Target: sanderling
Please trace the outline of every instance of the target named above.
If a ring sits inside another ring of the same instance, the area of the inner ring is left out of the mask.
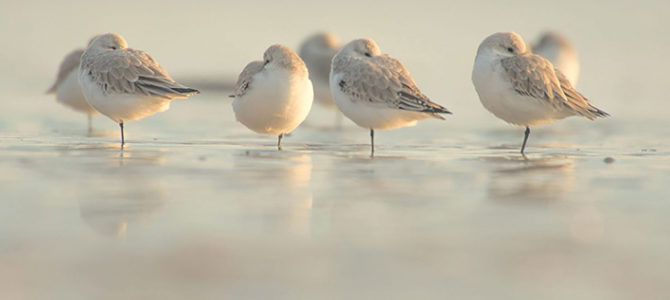
[[[101,113],[119,124],[121,131],[121,147],[125,144],[123,122],[137,120],[169,109],[171,99],[183,98],[200,93],[195,89],[189,88],[174,81],[155,59],[146,52],[129,48],[123,37],[113,32],[96,37],[89,45],[81,57],[79,80],[84,96],[90,105]]]
[[[98,112],[89,105],[82,93],[78,78],[78,71],[80,63],[80,58],[84,51],[84,49],[76,49],[65,56],[59,68],[56,80],[49,90],[48,89],[47,94],[55,94],[57,101],[73,110],[85,113],[88,117],[88,127],[89,133],[92,129],[92,116]]]
[[[304,121],[311,108],[314,96],[312,84],[310,80],[307,68],[302,60],[293,50],[281,45],[272,45],[263,54],[264,61],[253,61],[246,66],[239,76],[234,92],[230,97],[235,98],[232,104],[236,119],[251,130],[261,134],[278,136],[277,148],[281,151],[281,141],[284,134],[292,132],[296,128]]]
[[[536,54],[544,57],[552,63],[556,69],[560,70],[570,82],[574,86],[576,86],[579,77],[580,69],[579,59],[576,51],[570,42],[562,35],[556,32],[546,32],[541,37],[538,43],[534,45],[532,51]]]
[[[541,56],[531,53],[522,38],[517,33],[495,33],[484,40],[479,46],[475,60],[472,75],[472,80],[481,102],[485,108],[501,119],[509,123],[520,126],[526,126],[525,134],[521,150],[522,155],[530,132],[530,126],[545,124],[570,116],[577,115],[585,117],[592,120],[598,117],[606,117],[607,113],[591,105],[585,97],[576,91],[561,71],[555,69],[551,62]]]
[[[340,47],[337,37],[331,33],[317,33],[307,38],[302,44],[299,51],[299,55],[303,60],[309,71],[309,75],[314,87],[314,96],[315,102],[327,107],[338,110],[333,100],[329,84],[329,76],[331,68],[332,57],[339,51]]]
[[[417,121],[431,117],[445,119],[439,113],[450,113],[447,109],[433,102],[420,91],[411,75],[401,62],[380,52],[378,45],[372,39],[357,39],[344,46],[334,57],[330,74],[330,85],[334,100],[339,109],[350,119],[359,126],[370,130],[371,148],[371,156],[374,156],[374,129],[393,129],[415,125]]]

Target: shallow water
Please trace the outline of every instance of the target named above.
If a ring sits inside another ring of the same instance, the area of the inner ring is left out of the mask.
[[[606,142],[615,135],[599,126],[584,127],[586,132],[539,130],[532,137],[527,161],[516,153],[522,130],[484,129],[460,138],[430,134],[455,122],[428,121],[422,126],[378,134],[378,157],[368,158],[367,133],[350,125],[337,132],[308,124],[285,139],[284,152],[274,150],[275,139],[255,136],[232,122],[228,101],[201,97],[176,103],[170,112],[127,125],[129,145],[120,152],[114,123],[97,117],[95,135],[86,137],[84,117],[32,136],[2,138],[0,156],[0,183],[3,199],[0,259],[4,298],[98,298],[184,298],[195,294],[204,298],[305,298],[438,297],[453,295],[489,299],[502,293],[512,298],[608,298],[649,297],[667,292],[670,242],[665,217],[669,208],[665,186],[670,181],[667,144],[655,144],[655,148],[612,146]],[[177,116],[197,114],[215,124],[192,126]],[[558,127],[569,128],[592,124],[577,120]],[[615,158],[614,163],[604,163],[606,156]],[[331,114],[321,111],[324,120]]]
[[[609,2],[606,14],[595,4],[568,3],[558,9],[564,14],[576,10],[569,21],[544,10],[546,4],[522,1],[511,7],[488,3],[449,6],[429,1],[410,6],[392,4],[387,11],[427,17],[403,27],[382,13],[349,24],[337,18],[344,8],[334,7],[319,17],[292,18],[288,24],[275,22],[277,18],[297,14],[269,2],[260,21],[245,30],[222,30],[244,19],[236,10],[255,9],[252,4],[223,5],[194,0],[184,22],[171,21],[158,31],[141,27],[139,8],[155,8],[147,17],[153,21],[181,17],[184,9],[149,2],[140,4],[130,13],[109,6],[104,15],[92,13],[93,4],[76,2],[85,15],[46,27],[49,14],[68,10],[49,2],[8,3],[11,9],[2,12],[3,32],[15,41],[0,49],[3,58],[0,85],[5,91],[0,108],[0,299],[241,299],[445,298],[578,299],[618,299],[663,298],[670,293],[670,224],[665,219],[670,207],[665,185],[670,181],[670,134],[665,86],[669,61],[657,59],[670,49],[666,25],[667,5],[659,2],[632,5]],[[306,123],[284,140],[284,151],[275,151],[276,138],[257,136],[235,121],[225,87],[246,62],[259,56],[267,44],[280,41],[294,46],[319,20],[340,31],[344,39],[363,35],[378,38],[383,50],[403,59],[425,92],[456,113],[445,121],[428,120],[412,128],[376,132],[377,157],[369,159],[368,133],[350,123],[334,130],[335,115],[316,106]],[[484,35],[497,30],[516,30],[531,37],[545,27],[560,28],[576,41],[583,62],[580,89],[613,117],[593,122],[573,118],[531,131],[527,160],[517,154],[524,130],[503,124],[483,110],[468,79],[475,48]],[[112,30],[126,35],[132,45],[151,51],[174,77],[203,88],[221,83],[186,101],[176,100],[169,111],[126,125],[128,146],[120,152],[118,126],[101,116],[95,117],[93,133],[86,132],[86,117],[67,110],[41,91],[49,87],[60,57],[95,33]],[[449,38],[440,39],[426,49],[415,49],[433,36],[428,26],[440,26]],[[632,50],[631,41],[653,46],[641,54]],[[193,39],[167,48],[166,41],[177,36]],[[469,20],[481,12],[492,20],[480,24]],[[317,11],[313,3],[299,3],[304,11]],[[279,24],[276,37],[263,26]],[[42,56],[35,45],[52,44]],[[624,44],[612,31],[629,34]],[[448,54],[437,63],[428,58],[437,54]],[[184,57],[194,51],[199,53],[192,61]],[[128,20],[119,25],[115,16]],[[92,26],[77,26],[83,20]]]

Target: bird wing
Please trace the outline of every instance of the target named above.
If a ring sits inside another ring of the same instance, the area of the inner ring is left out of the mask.
[[[515,91],[521,95],[528,96],[543,101],[545,101],[557,110],[569,109],[580,115],[592,119],[596,117],[608,115],[606,113],[592,106],[585,97],[575,90],[564,75],[552,65],[550,61],[538,55],[530,54],[509,57],[501,60],[502,66],[508,76]]]
[[[100,85],[104,93],[141,94],[169,99],[178,98],[185,98],[191,95],[198,94],[199,90],[189,88],[174,81],[162,67],[158,64],[156,60],[147,53],[143,51],[131,49],[120,50],[107,52],[90,57],[83,55],[81,68],[87,71],[89,76]]]
[[[337,83],[341,91],[353,100],[368,103],[372,105],[379,105],[391,108],[418,112],[435,113],[450,113],[447,109],[433,102],[419,90],[410,74],[402,64],[397,60],[385,55],[381,55],[367,59],[363,59],[351,56],[339,57],[334,62],[334,72],[341,75],[341,79]]]
[[[604,117],[609,116],[609,114],[595,107],[589,103],[589,100],[576,90],[572,85],[565,75],[559,70],[555,68],[555,72],[560,83],[563,91],[566,97],[565,104],[573,110],[577,112],[581,115],[591,120],[595,119],[597,117]]]
[[[556,108],[561,108],[566,97],[562,89],[558,78],[555,73],[553,65],[547,60],[539,56],[531,54],[532,55],[514,56],[502,59],[501,63],[509,78],[515,91],[521,95],[528,96],[546,101]]]
[[[253,76],[258,73],[262,71],[264,67],[264,62],[260,60],[256,60],[249,63],[243,70],[240,74],[238,78],[237,82],[234,88],[234,94],[230,95],[230,97],[239,97],[244,95],[248,90],[250,85],[253,80]]]
[[[84,50],[82,49],[76,49],[65,56],[59,67],[59,68],[56,80],[52,86],[51,86],[47,92],[48,94],[56,92],[59,85],[63,82],[70,72],[74,70],[79,67],[81,55],[83,54]]]

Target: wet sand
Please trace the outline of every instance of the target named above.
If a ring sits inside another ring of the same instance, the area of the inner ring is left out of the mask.
[[[71,113],[60,129],[46,130],[31,136],[2,137],[0,144],[0,188],[3,192],[1,261],[0,275],[3,299],[28,299],[152,298],[181,299],[195,295],[200,298],[308,299],[454,297],[490,298],[494,297],[603,299],[649,297],[667,293],[670,242],[665,217],[669,208],[665,183],[670,182],[667,144],[654,149],[614,147],[607,140],[622,141],[606,127],[576,119],[533,132],[527,161],[517,155],[522,130],[504,127],[476,130],[464,136],[436,134],[442,128],[459,129],[454,121],[428,121],[414,128],[379,132],[377,158],[368,158],[367,132],[348,123],[342,130],[326,129],[331,112],[315,110],[317,116],[285,140],[284,152],[274,150],[274,137],[258,137],[233,121],[228,100],[221,94],[174,103],[170,112],[127,124],[129,146],[120,152],[115,124],[98,116],[93,137],[85,136],[85,118]],[[192,117],[214,121],[193,127]],[[585,129],[578,133],[572,127]]]

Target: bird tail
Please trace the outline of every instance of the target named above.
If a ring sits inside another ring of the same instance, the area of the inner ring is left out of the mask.
[[[588,110],[591,113],[597,117],[606,117],[610,116],[608,113],[592,105],[591,104]]]
[[[184,88],[178,87],[173,87],[172,90],[185,96],[190,96],[195,95],[200,93],[200,91],[196,89],[185,87]]]
[[[583,108],[577,111],[578,114],[590,120],[594,120],[597,118],[607,117],[610,116],[608,113],[594,106],[589,103],[587,103],[588,107]]]
[[[426,112],[430,113],[433,117],[438,119],[445,120],[445,118],[441,115],[439,114],[453,114],[449,110],[442,106],[438,104],[433,102],[429,102],[430,106],[423,111]]]

